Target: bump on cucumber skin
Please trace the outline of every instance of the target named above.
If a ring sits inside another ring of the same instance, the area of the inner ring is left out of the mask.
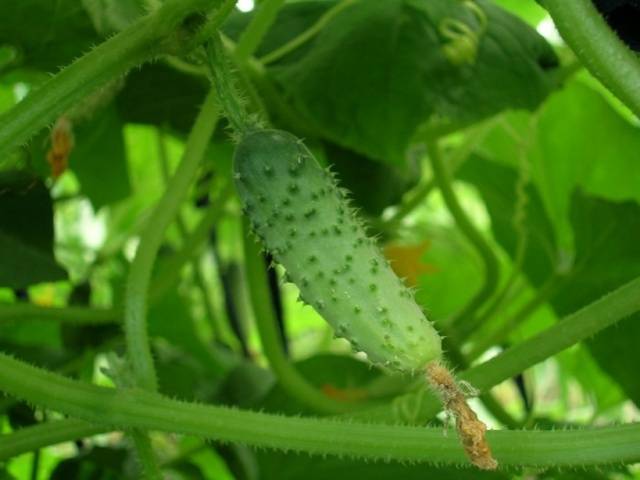
[[[255,130],[245,134],[236,148],[234,159],[234,175],[236,187],[255,234],[287,272],[288,279],[299,287],[303,301],[317,310],[332,326],[337,336],[349,339],[355,351],[364,351],[371,362],[404,372],[421,370],[429,362],[440,357],[442,353],[440,337],[414,300],[412,293],[393,272],[372,238],[367,238],[364,229],[348,201],[345,191],[339,188],[332,174],[321,168],[313,156],[300,140],[287,132],[275,130]]]

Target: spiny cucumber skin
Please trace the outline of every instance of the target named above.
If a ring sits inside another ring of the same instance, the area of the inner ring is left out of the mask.
[[[286,268],[288,279],[299,287],[302,299],[317,310],[332,326],[337,336],[349,339],[355,351],[364,351],[371,362],[405,372],[416,371],[442,355],[440,337],[414,300],[411,292],[394,273],[373,239],[369,239],[341,189],[337,185],[331,173],[321,168],[313,156],[300,140],[287,132],[275,130],[255,130],[245,134],[236,148],[234,159],[234,174],[236,187],[254,232],[278,262]]]

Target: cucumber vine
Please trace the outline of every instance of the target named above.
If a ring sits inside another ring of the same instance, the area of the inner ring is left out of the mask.
[[[390,236],[435,187],[441,192],[444,204],[484,265],[482,286],[449,322],[434,324],[416,302],[414,292],[395,273],[353,205],[349,192],[338,185],[335,173],[319,164],[314,153],[333,140],[329,131],[316,128],[307,112],[298,111],[296,93],[284,92],[277,71],[301,46],[319,48],[320,34],[332,22],[365,8],[362,0],[341,0],[323,8],[302,31],[274,42],[267,35],[288,6],[286,0],[263,0],[239,34],[226,24],[234,10],[235,0],[169,0],[146,2],[148,13],[71,63],[0,116],[0,154],[7,156],[55,121],[54,136],[64,130],[68,135],[53,146],[49,156],[56,178],[65,174],[72,144],[64,115],[108,83],[123,82],[130,71],[161,57],[170,66],[211,81],[189,133],[176,171],[170,176],[162,131],[158,134],[165,187],[141,229],[138,246],[129,267],[123,305],[103,309],[75,306],[52,308],[26,303],[0,304],[0,324],[41,320],[72,327],[119,325],[124,329],[124,360],[111,354],[112,365],[106,372],[116,386],[108,388],[76,380],[0,352],[0,390],[14,398],[67,416],[0,435],[0,461],[51,445],[114,431],[124,432],[132,442],[145,478],[163,479],[163,468],[149,434],[150,430],[279,450],[362,459],[468,466],[470,461],[479,468],[580,468],[640,461],[640,423],[553,431],[522,430],[489,430],[467,404],[467,395],[487,395],[497,385],[640,311],[640,278],[636,278],[492,358],[469,367],[485,350],[501,342],[539,307],[555,295],[568,280],[552,274],[529,301],[505,320],[492,323],[521,275],[530,235],[526,222],[527,188],[533,184],[526,159],[520,158],[514,226],[517,237],[516,268],[499,289],[502,274],[496,249],[463,209],[453,184],[456,170],[486,138],[492,123],[463,134],[462,146],[451,156],[442,155],[443,138],[423,138],[433,178],[422,182],[392,216],[371,224]],[[226,212],[240,213],[244,216],[234,261],[243,261],[248,301],[265,357],[285,393],[319,415],[296,417],[169,398],[162,390],[149,332],[148,309],[174,288],[183,266],[191,263],[200,294],[204,297],[216,350],[211,356],[222,365],[239,363],[240,349],[249,357],[253,351],[233,329],[246,328],[218,319],[198,254]],[[279,332],[260,245],[286,270],[285,280],[297,285],[301,300],[325,318],[333,330],[380,371],[382,377],[401,376],[392,395],[368,396],[374,382],[362,388],[359,402],[342,399],[316,387],[287,356]],[[636,114],[640,114],[640,61],[609,29],[588,0],[540,0],[579,59]],[[493,6],[484,1],[461,1],[468,22],[445,15],[429,26],[443,68],[477,73],[485,40],[489,42]],[[233,133],[235,151],[230,173],[216,163],[223,188],[191,231],[181,212],[211,146],[220,142],[216,131],[225,116]],[[443,436],[441,426],[423,426],[443,409],[454,414],[460,440]],[[154,271],[168,231],[176,222],[182,247]],[[508,428],[521,426],[492,396],[479,397]],[[448,358],[462,370],[453,377],[442,358]],[[451,98],[439,100],[453,111]],[[297,135],[310,133],[306,144]],[[256,55],[268,43],[267,53]]]

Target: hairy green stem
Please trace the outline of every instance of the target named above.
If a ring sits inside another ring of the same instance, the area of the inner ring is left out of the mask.
[[[546,8],[563,38],[590,72],[602,82],[608,88],[640,118],[640,60],[636,54],[626,46],[610,28],[590,0],[538,0]]]
[[[231,71],[231,65],[223,46],[220,34],[215,34],[207,44],[207,55],[214,83],[217,90],[219,99],[225,114],[237,135],[241,135],[254,126],[254,122],[249,116],[242,99],[235,86],[235,78]]]
[[[207,96],[188,137],[182,159],[164,194],[154,209],[143,232],[129,273],[124,302],[124,325],[127,354],[133,373],[135,385],[146,390],[157,391],[157,379],[148,334],[146,314],[148,292],[154,264],[167,229],[179,211],[180,206],[196,176],[197,171],[215,129],[219,114],[215,89],[211,88]],[[153,479],[162,477],[147,434],[134,429],[132,436],[140,462],[147,477]]]
[[[469,383],[480,392],[487,391],[491,388],[571,346],[592,336],[619,321],[635,313],[640,311],[640,278],[637,278],[567,317],[548,329],[515,346],[486,362],[459,374],[458,379]],[[397,420],[397,411],[404,409],[403,405],[411,405],[414,412],[411,421],[422,421],[432,418],[441,408],[440,402],[432,395],[424,395],[420,393],[412,393],[396,398],[391,406],[378,407],[362,414],[363,417],[381,420]]]
[[[65,378],[0,354],[0,384],[6,392],[40,405],[95,423],[118,429],[131,428],[172,432],[216,440],[244,443],[248,445],[321,454],[328,454],[373,459],[469,465],[455,436],[444,437],[442,429],[365,423],[298,417],[289,417],[216,406],[208,406],[172,400],[151,392],[100,387]],[[596,465],[617,462],[632,462],[640,460],[640,423],[622,426],[559,431],[491,431],[488,436],[496,457],[502,466],[549,466],[562,467]]]
[[[173,47],[171,36],[189,15],[218,2],[212,0],[168,0],[155,12],[135,22],[129,27],[98,46],[65,68],[0,117],[0,154],[25,143],[37,132],[51,123],[60,115],[105,83],[126,73],[129,69],[165,52]]]
[[[310,40],[315,36],[339,13],[359,0],[343,0],[328,10],[309,28],[299,35],[280,47],[260,58],[260,62],[264,65],[275,62],[286,55],[295,50]]]
[[[414,429],[377,425],[342,424],[308,419],[290,419],[217,407],[208,407],[177,402],[144,392],[127,390],[115,391],[70,380],[25,364],[0,354],[0,384],[6,392],[30,402],[93,422],[107,424],[117,428],[135,427],[188,433],[204,437],[248,443],[254,445],[303,450],[312,453],[330,453],[391,459],[441,462],[460,461],[462,455],[455,440],[443,438],[426,429]],[[461,374],[460,378],[485,391],[535,364],[592,335],[640,310],[640,277],[566,318],[556,325],[481,365]],[[640,425],[573,432],[528,432],[490,432],[490,440],[501,465],[581,465],[638,460],[637,444],[640,440]],[[42,427],[53,443],[85,434],[82,424],[63,424],[59,434],[51,429]],[[438,400],[421,392],[417,416],[424,419],[432,416],[441,408]],[[44,446],[36,441],[37,435],[17,433],[16,442],[0,443],[0,452],[15,452],[19,445]],[[411,442],[407,444],[403,432],[418,435],[423,443],[421,448],[411,454]],[[389,408],[367,411],[367,417],[388,418]],[[371,450],[367,437],[378,434],[383,444]],[[457,451],[458,461],[443,455],[443,450]],[[399,400],[416,403],[416,393]],[[327,439],[315,435],[315,431],[327,431]],[[372,428],[363,433],[360,428]]]
[[[285,354],[280,336],[277,327],[277,323],[267,282],[267,272],[258,246],[249,231],[249,227],[245,224],[243,228],[245,234],[243,239],[246,275],[246,279],[251,303],[264,354],[283,388],[291,395],[316,411],[322,413],[339,413],[353,410],[354,405],[330,398],[307,381],[293,366]]]
[[[193,45],[201,45],[209,41],[212,36],[216,35],[219,29],[224,23],[230,14],[234,11],[237,1],[238,0],[218,0],[219,6],[214,11],[210,11],[206,22],[194,36]]]
[[[460,230],[474,247],[482,259],[485,268],[483,284],[467,304],[455,316],[451,324],[454,328],[462,322],[470,321],[469,317],[477,313],[478,308],[494,293],[498,285],[499,269],[497,257],[489,244],[471,221],[461,206],[456,194],[452,187],[452,178],[444,165],[438,143],[434,140],[427,142],[427,149],[436,183],[441,192],[445,203]]]
[[[254,54],[269,29],[275,21],[279,10],[284,4],[286,0],[264,0],[257,8],[250,22],[238,39],[235,53],[239,61],[243,62]]]
[[[137,385],[148,390],[157,390],[157,381],[148,338],[146,319],[147,295],[154,263],[166,230],[173,220],[194,178],[216,125],[219,112],[215,89],[211,89],[189,135],[181,161],[167,189],[155,208],[142,235],[136,254],[131,266],[125,297],[125,332],[127,348]]]

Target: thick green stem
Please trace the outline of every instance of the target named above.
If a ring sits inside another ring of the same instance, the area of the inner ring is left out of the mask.
[[[150,392],[99,387],[68,379],[0,354],[0,384],[6,392],[36,404],[96,423],[118,428],[165,431],[262,447],[363,458],[468,465],[458,440],[453,436],[445,437],[441,429],[281,416],[224,407],[200,405],[172,400]],[[501,466],[552,466],[559,467],[582,466],[625,462],[630,463],[640,460],[640,423],[622,426],[559,431],[493,431],[488,433],[490,444]]]
[[[235,87],[235,78],[231,70],[230,60],[227,56],[223,46],[220,34],[215,34],[207,45],[207,55],[214,83],[217,90],[220,102],[226,116],[236,133],[240,135],[255,126],[255,122],[250,117],[247,111],[242,98]]]
[[[357,405],[332,399],[312,385],[298,372],[285,355],[277,325],[267,281],[267,272],[258,246],[249,232],[249,228],[245,223],[244,228],[244,247],[246,278],[251,303],[264,354],[283,388],[291,395],[306,405],[321,413],[339,413],[351,410]]]
[[[147,293],[155,260],[166,230],[175,217],[180,205],[185,198],[189,187],[194,179],[199,165],[215,128],[219,114],[218,104],[215,93],[215,89],[211,89],[197,118],[186,144],[182,160],[165,193],[156,206],[143,233],[134,259],[131,266],[125,297],[125,329],[127,348],[137,385],[148,390],[157,390],[157,381],[148,338],[146,318]]]
[[[502,382],[509,379],[531,367],[571,346],[592,336],[619,321],[635,313],[640,311],[640,278],[637,278],[580,310],[568,316],[552,327],[515,346],[490,360],[457,375],[459,380],[466,381],[481,392],[487,391]],[[394,401],[395,409],[387,406],[371,409],[361,416],[368,418],[374,418],[380,420],[398,420],[396,412],[404,409],[403,405],[411,405],[414,412],[411,421],[421,421],[432,418],[441,409],[441,404],[434,396],[411,393],[398,398]]]
[[[250,22],[239,38],[237,44],[235,53],[239,61],[243,62],[254,54],[268,30],[276,20],[277,14],[280,9],[284,4],[286,0],[264,0],[257,9]]]
[[[180,206],[196,176],[197,171],[215,129],[219,115],[217,98],[213,87],[206,98],[187,140],[182,159],[164,194],[154,209],[143,232],[129,273],[124,304],[124,325],[127,354],[133,373],[135,385],[146,390],[157,391],[157,379],[149,339],[146,319],[148,290],[155,261],[167,229],[179,211]],[[148,479],[162,478],[147,434],[141,431],[135,430],[131,433],[140,462]]]
[[[29,140],[34,134],[51,123],[59,116],[102,85],[124,74],[132,68],[176,46],[169,38],[189,15],[219,2],[212,0],[168,0],[154,13],[139,20],[129,27],[98,46],[65,68],[0,117],[0,154]]]
[[[452,321],[452,327],[459,323],[468,321],[470,315],[476,314],[478,309],[495,291],[498,285],[499,268],[497,258],[490,245],[471,221],[461,206],[453,189],[451,176],[444,165],[439,147],[436,141],[429,141],[427,145],[428,154],[431,161],[434,177],[443,197],[445,203],[460,230],[474,247],[482,259],[485,269],[484,281],[481,287],[464,307],[457,313]]]
[[[538,0],[548,10],[559,32],[581,61],[589,70],[593,74],[640,118],[640,60],[636,54],[626,46],[610,28],[596,9],[591,0]]]

